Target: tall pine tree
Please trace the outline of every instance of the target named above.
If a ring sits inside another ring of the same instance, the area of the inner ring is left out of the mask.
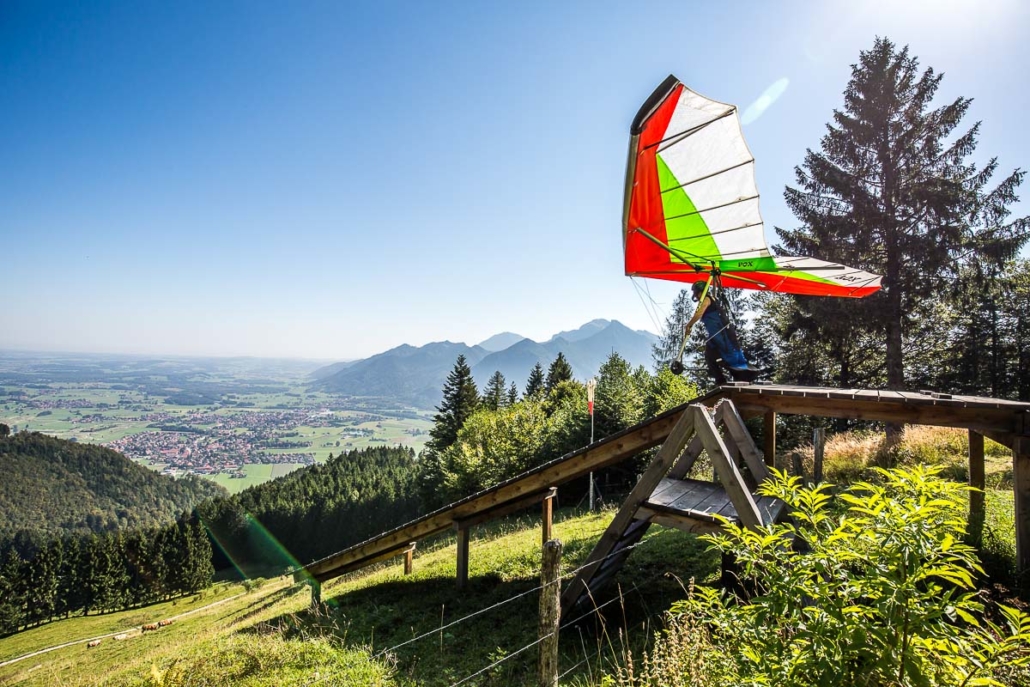
[[[544,388],[545,380],[543,368],[538,361],[532,369],[528,378],[525,390],[524,397],[528,399],[540,395],[544,392]]]
[[[573,372],[571,366],[568,362],[563,353],[559,352],[556,358],[550,365],[547,376],[545,386],[545,390],[548,394],[557,387],[562,381],[571,381],[573,378]]]
[[[926,308],[937,292],[955,278],[962,262],[1011,258],[1025,239],[1026,218],[1008,222],[1008,208],[1023,177],[1017,169],[993,189],[986,188],[998,165],[993,159],[981,170],[967,160],[976,148],[979,123],[955,136],[972,100],[961,97],[935,108],[931,104],[944,76],[931,69],[920,71],[917,59],[885,38],[877,38],[871,50],[861,52],[844,94],[844,108],[836,110],[818,152],[809,150],[801,167],[796,168],[797,188],[786,188],[786,201],[803,226],[795,230],[776,229],[790,254],[810,255],[860,267],[884,276],[882,291],[859,302],[843,299],[795,299],[794,327],[806,328],[828,345],[841,366],[861,348],[866,333],[872,333],[883,342],[886,385],[890,388],[903,388],[905,380],[906,337],[911,341],[917,322],[934,314]]]
[[[479,406],[479,394],[466,359],[464,355],[459,355],[444,385],[441,405],[436,407],[437,413],[434,417],[434,426],[430,431],[432,449],[440,452],[454,443],[463,424]]]
[[[518,402],[519,396],[518,389],[516,384],[513,380],[510,384],[507,394],[507,405],[509,406],[513,405]]]
[[[506,381],[502,373],[498,370],[490,377],[483,395],[482,402],[484,408],[495,411],[502,407],[506,404],[507,397],[506,390]]]

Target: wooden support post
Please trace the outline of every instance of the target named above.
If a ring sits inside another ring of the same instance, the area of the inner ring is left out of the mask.
[[[553,502],[556,497],[557,487],[552,487],[549,492],[544,498],[542,504],[542,543],[546,546],[547,542],[551,540],[552,536]]]
[[[765,481],[770,474],[762,452],[758,451],[741,417],[732,402],[728,400],[724,400],[719,404],[715,419],[717,425],[721,422],[726,428],[728,433],[733,440],[739,452],[743,457],[750,473],[757,485]]]
[[[969,493],[968,534],[973,544],[979,549],[982,545],[982,538],[985,519],[985,473],[984,450],[984,436],[977,432],[969,430],[969,446],[968,483],[974,490]]]
[[[682,479],[687,476],[704,448],[700,437],[695,435],[691,440],[686,449],[678,459],[668,474],[669,479]]]
[[[467,527],[456,526],[457,552],[457,585],[458,589],[464,589],[467,585],[468,579],[469,557],[469,537],[470,531]]]
[[[311,605],[313,608],[318,606],[321,602],[321,584],[317,579],[311,578],[309,584],[310,584],[311,598]]]
[[[543,551],[541,577],[541,591],[539,609],[539,635],[540,643],[539,666],[539,687],[558,687],[558,663],[560,612],[560,588],[559,579],[562,544],[559,540],[549,540],[543,544]]]
[[[776,412],[771,410],[764,413],[763,422],[763,452],[766,466],[775,466],[776,444]]]
[[[746,527],[754,529],[763,525],[762,516],[751,492],[747,490],[745,482],[736,465],[727,455],[727,449],[712,419],[701,406],[691,405],[687,412],[694,412],[694,428],[702,440],[720,481],[736,511],[741,523]]]
[[[650,496],[661,480],[668,472],[694,433],[694,411],[705,413],[703,407],[691,405],[684,410],[660,450],[639,480],[581,567],[577,575],[566,588],[562,598],[562,609],[569,610],[589,586],[602,561],[610,554],[620,538],[632,522],[638,509]]]
[[[801,454],[797,452],[793,452],[791,455],[794,475],[801,478],[804,483],[805,478],[802,462],[802,458]]]
[[[405,550],[404,555],[404,573],[406,576],[413,574],[413,553],[415,549],[415,543],[413,542],[408,549]]]
[[[1013,482],[1015,506],[1015,512],[1017,571],[1018,575],[1025,576],[1030,570],[1030,437],[1016,436],[1013,439]]]
[[[820,484],[823,480],[823,466],[825,443],[825,428],[818,427],[813,430],[813,445],[814,457],[813,478],[814,484]]]

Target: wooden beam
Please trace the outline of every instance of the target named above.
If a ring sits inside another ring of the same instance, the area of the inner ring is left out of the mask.
[[[636,514],[636,519],[649,520],[654,523],[667,527],[674,528],[692,534],[715,534],[722,532],[721,525],[682,516],[678,516],[672,513],[654,510],[643,505]]]
[[[486,522],[506,516],[535,506],[548,496],[550,490],[529,494],[522,498],[511,501],[503,505],[486,510],[471,517],[454,521],[456,525],[465,528],[470,528]]]
[[[969,486],[974,489],[969,494],[968,534],[976,547],[981,549],[984,521],[985,523],[985,472],[984,449],[984,435],[969,429],[969,447],[968,480]]]
[[[676,462],[668,474],[668,477],[672,479],[683,479],[690,471],[704,448],[703,444],[699,436],[695,435],[689,443],[686,449]]]
[[[469,556],[469,536],[470,530],[467,528],[456,528],[457,552],[457,564],[456,569],[457,585],[458,589],[463,589],[467,586],[468,580]]]
[[[697,432],[702,438],[705,448],[712,461],[721,482],[743,525],[750,528],[756,528],[762,525],[761,515],[754,499],[736,465],[727,455],[727,450],[712,419],[703,408],[692,405],[691,409],[694,413],[694,425]]]
[[[413,548],[414,543],[406,543],[389,550],[381,553],[358,564],[352,564],[342,567],[334,575],[327,577],[312,576],[313,579],[323,582],[336,576],[346,574],[361,568],[391,559],[404,553],[407,548]]]
[[[920,424],[973,429],[982,433],[1015,434],[1016,411],[1008,407],[964,407],[961,402],[929,399],[923,402],[898,397],[885,400],[862,396],[846,399],[814,395],[803,396],[760,394],[747,388],[721,387],[719,392],[732,400],[740,413],[764,412],[767,418],[770,411],[777,413],[866,420],[907,424]]]
[[[542,504],[542,544],[546,546],[547,542],[551,541],[552,536],[553,505],[557,492],[557,488],[552,487],[548,493],[544,498]]]
[[[763,452],[758,450],[743,421],[732,402],[726,401],[720,403],[716,412],[716,423],[721,422],[735,443],[757,484],[764,482],[770,475]]]
[[[764,413],[763,420],[763,454],[766,466],[775,466],[776,444],[776,412],[773,410],[768,410]]]
[[[470,517],[528,495],[541,493],[553,486],[557,486],[605,467],[616,464],[664,441],[685,409],[684,405],[522,474],[500,484],[328,557],[310,564],[294,573],[295,580],[302,581],[310,576],[325,580],[342,574],[342,570],[364,565],[382,552],[446,531],[453,526],[454,521]]]
[[[562,596],[562,608],[568,611],[589,586],[590,582],[601,563],[611,552],[633,519],[637,510],[650,496],[655,488],[671,467],[694,432],[695,411],[708,416],[703,407],[691,405],[683,412],[669,436],[647,469],[641,477],[581,567],[580,571],[565,590]]]

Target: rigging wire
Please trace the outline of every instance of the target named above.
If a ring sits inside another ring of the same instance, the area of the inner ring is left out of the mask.
[[[646,295],[650,301],[650,305],[645,299],[645,294],[635,277],[631,276],[630,278],[634,286],[635,290],[651,321],[658,332],[662,332],[662,326],[656,317],[657,313],[657,305],[649,291]]]

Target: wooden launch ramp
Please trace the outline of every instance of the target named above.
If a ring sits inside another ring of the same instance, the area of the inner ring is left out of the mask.
[[[763,479],[763,465],[774,457],[776,413],[964,428],[970,431],[970,486],[984,488],[983,436],[988,437],[1013,449],[1017,562],[1020,570],[1030,571],[1030,403],[935,393],[805,387],[756,384],[720,386],[713,392],[413,521],[294,571],[295,580],[312,582],[316,595],[319,583],[383,560],[411,552],[416,541],[453,529],[457,533],[458,586],[467,582],[470,527],[544,502],[544,537],[549,536],[549,505],[555,487],[627,459],[661,444],[662,448],[587,561],[594,563],[566,589],[565,602],[598,584],[619,566],[611,552],[629,549],[634,536],[638,541],[651,522],[699,532],[715,528],[715,512],[749,527],[776,517],[775,506],[754,496],[754,485]],[[725,461],[713,457],[720,484],[683,479],[702,447],[711,456],[721,454]],[[755,446],[743,425],[742,418],[764,417],[762,451]],[[970,500],[970,518],[983,522],[984,497],[974,491]]]
[[[755,445],[732,401],[723,398],[712,409],[699,403],[687,407],[655,458],[644,473],[562,596],[562,618],[578,616],[620,568],[635,544],[640,541],[652,522],[690,532],[709,532],[717,530],[725,520],[751,528],[774,523],[784,511],[783,502],[755,494],[757,487],[770,475],[763,455]],[[719,483],[686,478],[703,449],[708,454]],[[720,434],[719,427],[725,430],[725,436]]]

